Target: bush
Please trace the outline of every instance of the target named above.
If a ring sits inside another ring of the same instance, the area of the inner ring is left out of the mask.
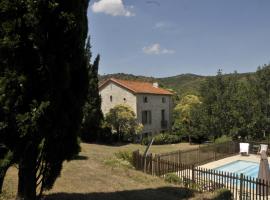
[[[181,179],[174,173],[169,173],[165,174],[165,181],[169,183],[175,184],[179,184],[178,185],[182,183]]]
[[[132,156],[132,152],[126,151],[121,151],[117,152],[114,154],[117,159],[121,159],[127,161],[128,161],[131,165],[133,160]]]
[[[216,139],[215,140],[215,144],[218,144],[227,142],[232,141],[232,137],[226,135],[222,135],[222,136]]]
[[[156,134],[155,139],[153,143],[155,145],[172,144],[181,142],[181,140],[180,136],[173,134],[167,133],[163,133],[158,135],[157,136]],[[142,144],[147,145],[148,145],[150,141],[147,136],[146,138],[143,138],[142,143]]]
[[[166,144],[170,144],[179,143],[181,140],[179,136],[173,134],[165,133],[163,134],[161,134],[156,136],[154,142],[152,143],[159,145]]]
[[[98,132],[97,142],[104,143],[112,143],[113,141],[113,135],[110,127],[102,127]]]
[[[218,189],[220,190],[216,190],[215,193],[213,200],[229,200],[233,199],[233,197],[231,191],[227,189]]]

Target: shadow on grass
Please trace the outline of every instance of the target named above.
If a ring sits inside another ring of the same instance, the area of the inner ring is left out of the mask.
[[[120,191],[104,193],[60,193],[50,194],[46,196],[45,196],[44,200],[175,200],[186,199],[191,197],[194,195],[194,191],[191,190],[186,188],[172,187],[163,187],[154,189],[150,188],[148,189],[134,190]],[[89,187],[91,187],[90,184]]]
[[[88,157],[86,156],[81,155],[77,155],[75,156],[74,156],[72,160],[88,160]]]

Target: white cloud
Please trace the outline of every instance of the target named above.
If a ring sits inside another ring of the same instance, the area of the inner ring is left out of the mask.
[[[96,2],[92,5],[92,8],[93,12],[98,13],[103,13],[114,16],[124,16],[128,17],[136,15],[130,10],[134,7],[132,6],[124,6],[123,1],[121,0],[100,0]]]
[[[161,47],[159,43],[155,43],[149,46],[143,47],[142,49],[145,54],[153,55],[166,54],[171,54],[175,53],[175,51],[170,49],[162,48]]]

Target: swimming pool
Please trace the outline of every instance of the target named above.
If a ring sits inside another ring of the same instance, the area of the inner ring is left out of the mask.
[[[235,161],[222,166],[215,168],[214,170],[222,171],[227,172],[235,173],[240,175],[242,173],[246,176],[250,176],[256,178],[257,178],[259,169],[259,163],[255,162],[239,160],[237,160]]]

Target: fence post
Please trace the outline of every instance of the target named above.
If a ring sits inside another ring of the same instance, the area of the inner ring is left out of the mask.
[[[240,187],[239,196],[239,200],[242,200],[243,188],[243,173],[241,173],[240,176]]]
[[[195,165],[193,164],[191,169],[192,171],[192,183],[195,183]]]
[[[160,176],[160,156],[158,153],[157,158],[157,176]]]
[[[133,152],[133,166],[136,168],[134,169],[138,169],[138,158],[139,150],[137,150]]]
[[[178,154],[178,163],[181,163],[181,151],[179,149]]]
[[[149,166],[150,164],[149,168],[149,172],[152,176],[153,175],[152,162],[153,156],[152,158],[152,153],[150,153],[149,156],[150,157],[149,162]]]

